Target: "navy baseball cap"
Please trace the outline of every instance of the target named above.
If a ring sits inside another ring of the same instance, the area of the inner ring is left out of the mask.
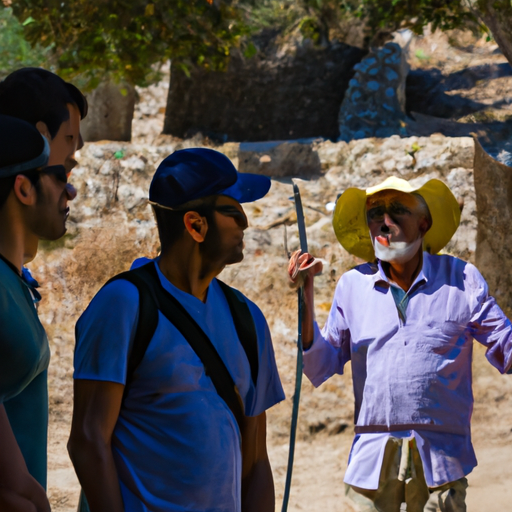
[[[215,150],[204,148],[192,148],[176,151],[161,162],[157,169],[150,185],[149,196],[150,202],[169,208],[176,208],[190,201],[213,195],[224,195],[232,198],[240,203],[251,202],[264,197],[270,188],[271,180],[267,176],[238,172],[230,160],[223,154]]]
[[[0,139],[1,143],[0,158],[0,178],[13,176],[24,172],[42,167],[46,165],[49,158],[50,150],[48,142],[33,125],[20,119],[10,116],[0,115]]]

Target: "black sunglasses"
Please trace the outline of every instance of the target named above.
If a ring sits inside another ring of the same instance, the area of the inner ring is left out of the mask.
[[[381,205],[371,208],[367,212],[367,218],[372,221],[377,222],[383,221],[385,213],[387,213],[393,218],[398,218],[402,217],[411,213],[410,209],[398,202],[394,202],[389,205]]]
[[[44,168],[40,171],[38,172],[45,174],[51,174],[55,176],[58,181],[65,183],[67,183],[68,179],[68,175],[66,169],[63,165],[54,165],[52,166],[48,166]]]

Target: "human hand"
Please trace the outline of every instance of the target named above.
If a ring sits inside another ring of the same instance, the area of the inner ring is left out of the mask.
[[[296,250],[290,257],[288,268],[288,274],[291,282],[294,287],[301,287],[309,276],[313,277],[321,272],[323,268],[323,264],[322,261],[314,257],[308,253],[304,253],[300,250]]]

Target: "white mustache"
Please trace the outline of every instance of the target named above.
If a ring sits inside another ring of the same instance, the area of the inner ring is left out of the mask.
[[[412,242],[390,242],[389,247],[383,245],[372,237],[372,242],[376,256],[379,260],[391,263],[396,263],[400,264],[408,261],[416,254],[422,243],[423,239],[421,236],[416,240]]]

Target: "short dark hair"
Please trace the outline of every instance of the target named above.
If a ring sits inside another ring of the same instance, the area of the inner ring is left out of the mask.
[[[158,229],[162,252],[170,249],[179,239],[183,234],[185,227],[183,220],[184,214],[190,211],[194,211],[205,217],[210,224],[214,220],[213,211],[218,196],[214,195],[185,203],[177,209],[172,210],[155,205],[153,205],[153,209]]]
[[[52,138],[56,135],[62,123],[69,119],[68,104],[76,105],[80,112],[81,120],[87,115],[88,105],[86,98],[74,85],[65,81],[57,75],[44,69],[27,67],[13,72],[0,82],[0,114],[8,115],[22,119],[34,125],[41,120],[46,124]]]

